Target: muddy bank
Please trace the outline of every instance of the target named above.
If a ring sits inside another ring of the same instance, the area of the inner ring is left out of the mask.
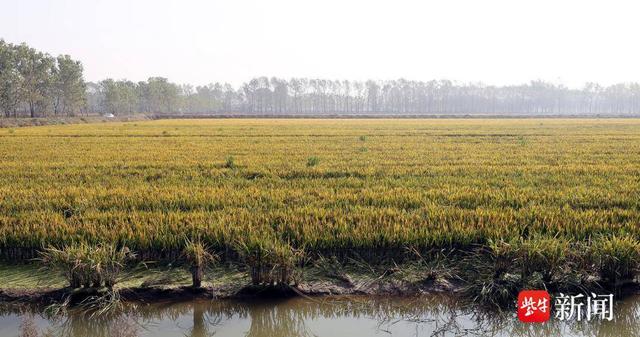
[[[195,288],[188,286],[175,286],[125,287],[117,289],[121,300],[148,303],[161,302],[184,301],[200,299],[238,299],[271,298],[305,296],[313,297],[326,296],[362,295],[369,296],[414,296],[432,293],[458,293],[463,286],[446,281],[430,282],[410,282],[393,280],[387,281],[357,281],[352,282],[319,280],[300,283],[296,286],[257,286],[241,284],[228,284]],[[77,304],[88,298],[101,295],[106,293],[105,289],[38,288],[32,289],[10,289],[0,289],[0,303],[9,303],[47,305],[64,303]]]
[[[467,281],[457,278],[435,277],[425,277],[415,272],[402,276],[394,274],[352,274],[342,273],[338,276],[325,274],[313,274],[306,280],[294,286],[259,286],[251,285],[247,278],[228,272],[224,274],[217,273],[219,283],[211,279],[200,288],[196,288],[174,281],[161,282],[152,277],[141,283],[125,284],[116,287],[118,301],[130,303],[176,303],[197,300],[239,300],[251,302],[267,298],[358,296],[371,297],[409,297],[438,294],[460,298],[466,303],[475,303],[485,308],[509,308],[520,290],[529,288],[520,286],[505,284],[503,279],[495,279],[491,285],[497,291],[505,292],[506,301],[500,302],[495,294],[487,293],[488,300],[480,298],[479,287],[486,287],[488,283]],[[29,288],[0,288],[0,304],[45,307],[52,305],[77,306],[101,297],[109,297],[110,293],[104,288],[35,287]],[[640,293],[639,283],[635,280],[627,280],[614,285],[606,286],[598,285],[598,280],[593,280],[589,288],[569,290],[569,293],[585,292],[608,293],[615,293],[617,298],[621,299]],[[169,275],[176,274],[175,270],[158,272],[163,280]],[[558,292],[549,288],[549,292]],[[534,287],[530,289],[546,289]]]

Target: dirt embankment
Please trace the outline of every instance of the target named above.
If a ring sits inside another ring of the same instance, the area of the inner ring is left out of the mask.
[[[139,121],[151,119],[145,115],[136,115],[134,116],[110,117],[98,116],[70,117],[51,117],[29,118],[0,118],[0,128],[14,128],[34,126],[56,125],[73,124],[101,123],[104,122],[118,122]]]

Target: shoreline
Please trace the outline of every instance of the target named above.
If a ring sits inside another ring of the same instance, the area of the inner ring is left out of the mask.
[[[343,274],[342,278],[325,274],[318,274],[316,269],[307,268],[305,272],[314,275],[296,285],[252,285],[243,273],[233,269],[223,273],[216,271],[217,279],[206,282],[199,289],[185,283],[181,275],[176,280],[162,284],[154,284],[154,280],[138,278],[136,273],[132,278],[137,281],[124,281],[114,288],[122,301],[151,303],[160,302],[173,302],[204,299],[241,299],[246,300],[268,298],[345,296],[395,296],[400,297],[424,295],[432,293],[459,294],[463,287],[461,282],[455,282],[442,278],[432,280],[389,277],[368,273]],[[66,303],[77,304],[90,297],[108,294],[107,288],[79,288],[73,289],[65,285],[56,286],[31,284],[27,281],[22,285],[15,285],[8,287],[0,287],[0,304],[22,304],[49,305]],[[182,268],[160,271],[152,271],[158,275],[171,276],[171,274],[183,274]],[[24,268],[24,266],[5,266],[3,270],[11,270],[11,268]],[[52,274],[52,279],[58,276]]]
[[[366,288],[355,288],[334,283],[324,282],[310,282],[288,288],[252,286],[237,287],[239,286],[217,287],[207,286],[199,288],[194,288],[190,286],[162,286],[122,288],[117,291],[122,301],[127,302],[159,303],[164,302],[176,302],[196,300],[257,300],[267,298],[312,297],[355,296],[388,297],[409,297],[426,295],[435,293],[457,295],[461,288],[455,287],[448,289],[436,286],[414,286],[388,285]],[[77,304],[89,297],[104,294],[104,289],[80,289],[72,290],[68,288],[55,289],[51,288],[42,288],[40,289],[0,289],[0,304],[27,304],[44,305],[61,304],[69,298],[72,305]]]
[[[367,297],[418,297],[438,294],[457,298],[465,303],[500,311],[506,308],[510,308],[517,298],[517,291],[511,295],[512,299],[502,302],[485,301],[481,298],[473,298],[469,291],[483,285],[480,280],[463,280],[458,278],[444,277],[431,278],[417,272],[411,272],[401,277],[386,274],[362,273],[345,273],[340,276],[326,274],[317,274],[317,270],[306,269],[305,272],[316,275],[296,285],[251,285],[246,276],[241,276],[242,272],[235,270],[220,274],[217,270],[217,280],[208,280],[199,289],[188,285],[182,279],[162,284],[153,284],[151,280],[124,281],[114,288],[119,302],[128,303],[173,303],[198,300],[228,300],[259,301],[265,299],[272,299],[297,297],[314,298],[350,296]],[[104,288],[79,288],[73,289],[67,286],[49,286],[29,285],[25,283],[23,286],[0,287],[0,305],[33,305],[43,307],[58,305],[73,307],[83,305],[85,301],[108,296],[113,293]],[[640,283],[631,280],[608,286],[601,284],[596,280],[589,284],[580,284],[572,291],[579,293],[614,293],[622,299],[634,295],[640,294]],[[180,268],[153,272],[159,274],[181,273]],[[556,286],[547,290],[551,293],[556,294],[564,291]],[[510,290],[518,290],[528,289],[523,283],[519,288]],[[501,277],[492,281],[498,283],[502,282]],[[545,289],[547,285],[543,287],[532,287],[532,289]],[[4,268],[13,268],[5,265]]]

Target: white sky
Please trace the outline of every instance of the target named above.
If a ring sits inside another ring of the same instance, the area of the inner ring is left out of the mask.
[[[142,80],[152,76],[164,76],[175,82],[198,84],[222,81],[238,84],[255,76],[302,77],[322,77],[336,79],[386,79],[403,78],[421,80],[445,78],[460,81],[481,81],[492,84],[510,84],[542,79],[577,87],[589,80],[607,84],[640,80],[640,3],[632,1],[506,0],[377,1],[321,0],[316,1],[294,0],[239,0],[234,1],[176,0],[2,0],[0,7],[0,38],[13,43],[23,42],[54,55],[65,53],[84,62],[86,79],[94,81],[109,77]]]

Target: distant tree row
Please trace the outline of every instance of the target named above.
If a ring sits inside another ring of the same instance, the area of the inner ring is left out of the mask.
[[[40,52],[24,44],[14,45],[0,39],[0,110],[5,117],[17,117],[21,116],[38,117],[54,115],[59,116],[71,116],[80,112],[86,105],[86,87],[83,77],[83,69],[80,62],[72,59],[67,55],[61,55],[55,58],[45,53]]]
[[[421,115],[434,114],[443,115],[466,114],[505,115],[615,114],[620,115],[640,114],[640,83],[618,84],[606,87],[591,82],[578,90],[542,81],[512,86],[493,86],[480,83],[458,83],[446,80],[422,82],[401,79],[388,81],[358,81],[297,78],[287,79],[261,77],[253,79],[236,88],[229,84],[216,83],[203,86],[179,85],[161,77],[153,77],[141,82],[108,79],[95,83],[84,83],[82,64],[66,55],[53,57],[22,44],[14,45],[0,40],[0,110],[5,117],[73,116],[80,113],[97,114],[130,115],[140,113],[163,114],[230,114],[237,113],[254,115],[335,114],[400,114]]]
[[[217,83],[204,86],[176,85],[163,78],[152,78],[145,82],[115,81],[109,79],[89,86],[88,94],[91,111],[119,115],[140,112],[182,114],[196,114],[237,113],[261,115],[324,114],[483,114],[490,115],[521,114],[551,115],[564,114],[613,114],[626,115],[640,113],[640,83],[621,84],[605,87],[590,82],[581,89],[573,89],[541,81],[515,86],[492,86],[481,84],[460,84],[445,80],[424,82],[403,80],[383,81],[336,81],[321,79],[294,78],[289,80],[274,78],[260,77],[243,84],[237,89],[228,84]]]
[[[159,77],[153,77],[148,80],[135,83],[131,81],[107,79],[96,83],[88,83],[87,98],[89,112],[94,113],[120,115],[130,115],[142,112],[146,113],[163,114],[189,113],[193,114],[204,113],[216,113],[226,111],[236,112],[241,111],[245,108],[244,99],[241,92],[236,91],[230,84],[212,84],[205,86],[178,85],[170,82],[165,78]]]
[[[88,105],[88,110],[93,113],[120,115],[130,115],[141,112],[150,113],[177,113],[182,111],[185,103],[184,91],[182,87],[169,82],[166,78],[156,77],[152,77],[147,81],[143,81],[136,83],[126,80],[122,80],[116,81],[111,79],[107,79],[97,83],[88,83],[87,97]]]

